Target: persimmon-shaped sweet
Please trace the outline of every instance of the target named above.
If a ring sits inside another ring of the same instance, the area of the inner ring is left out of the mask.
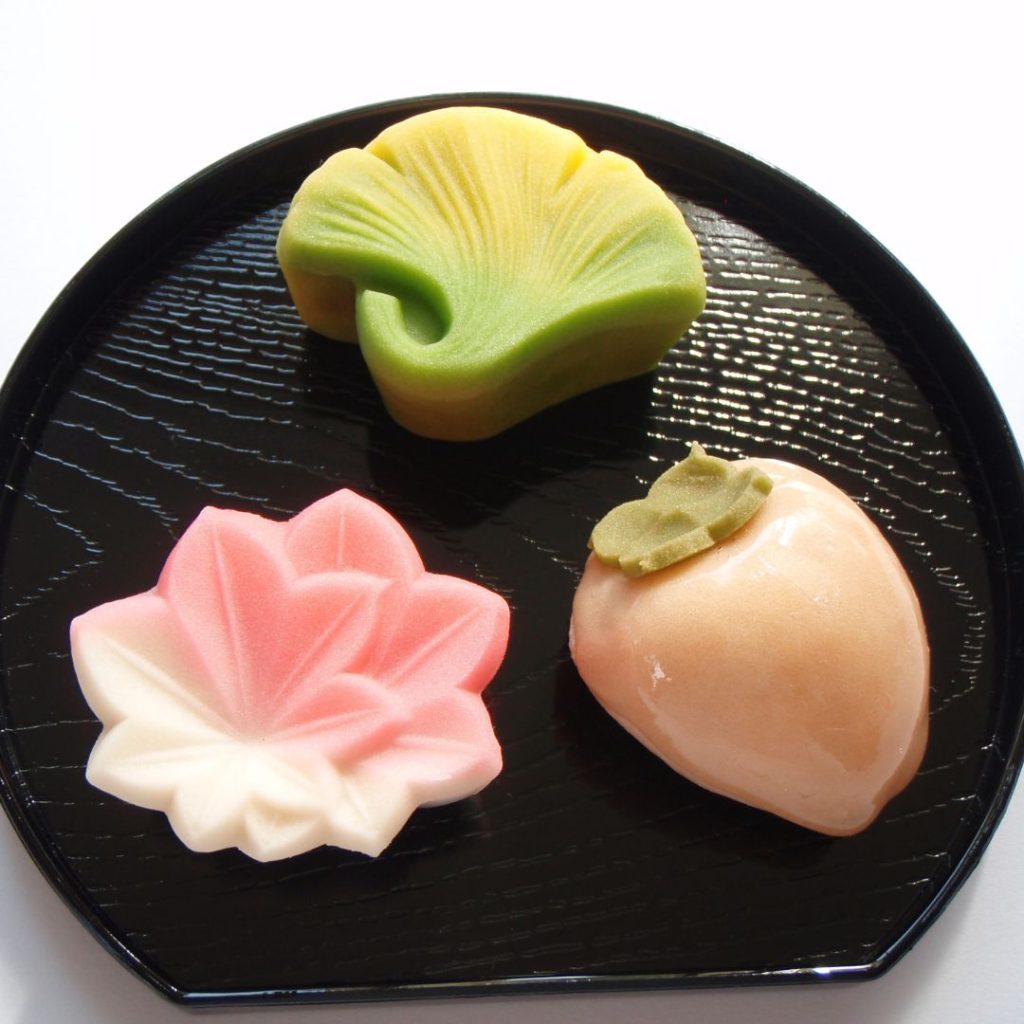
[[[312,329],[331,338],[359,341],[366,363],[393,418],[419,435],[467,441],[493,435],[547,407],[587,390],[651,371],[704,308],[705,282],[698,247],[678,208],[631,160],[611,152],[594,152],[574,133],[533,117],[493,108],[453,107],[417,115],[388,128],[364,148],[339,151],[309,176],[296,194],[277,241],[279,261],[299,313]]]
[[[681,774],[706,788],[826,834],[848,835],[866,828],[917,772],[926,743],[929,683],[929,648],[919,603],[907,575],[885,538],[853,501],[816,473],[781,461],[751,458],[730,464],[720,505],[701,496],[706,511],[736,507],[739,477],[771,479],[770,491],[735,530],[691,556],[633,578],[596,554],[589,558],[574,600],[570,644],[580,674],[604,708],[634,736]],[[636,547],[663,550],[662,537],[645,515],[637,519]]]
[[[317,502],[286,523],[241,512],[206,508],[180,538],[152,591],[95,607],[71,622],[72,654],[83,694],[104,727],[88,762],[87,777],[96,787],[137,805],[166,812],[175,833],[197,852],[235,846],[257,860],[281,859],[326,843],[376,856],[385,848],[417,806],[450,802],[477,793],[501,771],[501,753],[480,695],[504,658],[510,614],[504,598],[470,581],[426,572],[411,539],[387,511],[345,489]]]

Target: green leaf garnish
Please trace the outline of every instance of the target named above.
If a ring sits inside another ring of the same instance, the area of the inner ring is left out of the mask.
[[[700,445],[693,443],[689,456],[668,470],[655,481],[645,498],[627,502],[612,509],[594,528],[588,544],[601,562],[620,568],[628,577],[638,577],[667,567],[709,548],[741,527],[754,515],[772,489],[771,479],[757,467],[741,462],[732,462],[708,455]]]

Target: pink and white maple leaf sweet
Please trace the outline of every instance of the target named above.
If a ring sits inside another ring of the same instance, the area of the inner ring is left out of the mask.
[[[179,539],[153,590],[93,608],[71,623],[72,656],[83,694],[104,727],[88,761],[87,776],[92,785],[134,804],[163,811],[180,839],[194,851],[210,851],[234,846],[259,861],[286,858],[326,843],[376,856],[391,842],[416,807],[456,801],[482,790],[502,769],[501,751],[481,695],[505,656],[510,611],[503,597],[467,580],[427,572],[411,539],[390,513],[352,491],[342,490],[315,503],[289,521],[276,522],[245,512],[206,508]]]

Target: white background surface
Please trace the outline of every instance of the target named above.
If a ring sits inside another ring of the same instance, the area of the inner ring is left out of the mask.
[[[1024,377],[1018,312],[1024,276],[1020,108],[1023,96],[1018,16],[1010,4],[738,3],[657,5],[639,0],[611,5],[404,3],[133,3],[0,0],[0,200],[4,205],[0,313],[0,375],[63,285],[112,234],[148,204],[200,168],[244,145],[304,120],[369,103],[434,92],[496,90],[567,95],[637,109],[708,133],[784,169],[829,198],[867,228],[911,270],[951,318],[989,376],[1019,438],[1024,437]],[[819,1022],[1024,1022],[1024,981],[1019,952],[1024,925],[1024,794],[1018,793],[978,870],[920,944],[884,978],[866,985],[828,985],[787,989],[491,999],[479,1001],[243,1011],[225,1017],[237,1024],[343,1020],[350,1024],[402,1021],[592,1021]],[[170,1024],[191,1018],[136,981],[78,924],[33,866],[5,818],[0,814],[0,1024]]]

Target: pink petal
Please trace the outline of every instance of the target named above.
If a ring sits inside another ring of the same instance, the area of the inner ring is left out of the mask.
[[[351,569],[394,580],[411,580],[423,572],[422,561],[413,543],[399,523],[385,510],[350,490],[341,490],[318,501],[301,512],[286,525],[285,550],[299,574],[306,574]]]
[[[361,671],[367,651],[379,630],[379,603],[381,594],[390,584],[386,581],[360,573],[348,572],[315,575],[295,582],[289,587],[279,608],[271,610],[274,616],[265,625],[275,633],[276,651],[259,675],[259,692],[253,697],[260,707],[258,714],[263,722],[277,716],[273,706],[298,691],[311,690],[315,692],[325,678],[330,679],[340,674]]]
[[[230,710],[233,725],[246,732],[254,722],[254,701],[258,703],[260,667],[274,660],[281,630],[274,613],[284,607],[292,570],[278,548],[279,525],[244,513],[205,508],[187,530],[169,557],[156,589],[170,605],[206,667],[208,678]]]
[[[447,740],[481,749],[487,748],[494,739],[493,725],[485,706],[479,695],[461,691],[454,691],[421,704],[413,710],[403,730],[403,739],[408,740],[412,737],[428,740]]]
[[[502,766],[502,755],[487,711],[479,696],[462,691],[457,691],[419,706],[402,732],[389,747],[363,763],[372,772],[407,778],[416,790],[420,802],[431,803],[463,798],[476,792],[498,775]]]
[[[273,725],[274,731],[270,738],[274,744],[299,747],[303,756],[316,754],[335,761],[354,761],[378,752],[388,746],[407,724],[408,718],[400,703],[375,681],[356,675],[341,675],[325,680],[318,686],[305,688],[279,709]]]
[[[376,656],[374,674],[383,681],[404,691],[410,699],[417,701],[457,688],[479,693],[490,682],[502,660],[507,646],[510,614],[507,602],[497,594],[469,581],[443,575],[425,574],[409,587],[404,605],[389,629],[388,637]]]

